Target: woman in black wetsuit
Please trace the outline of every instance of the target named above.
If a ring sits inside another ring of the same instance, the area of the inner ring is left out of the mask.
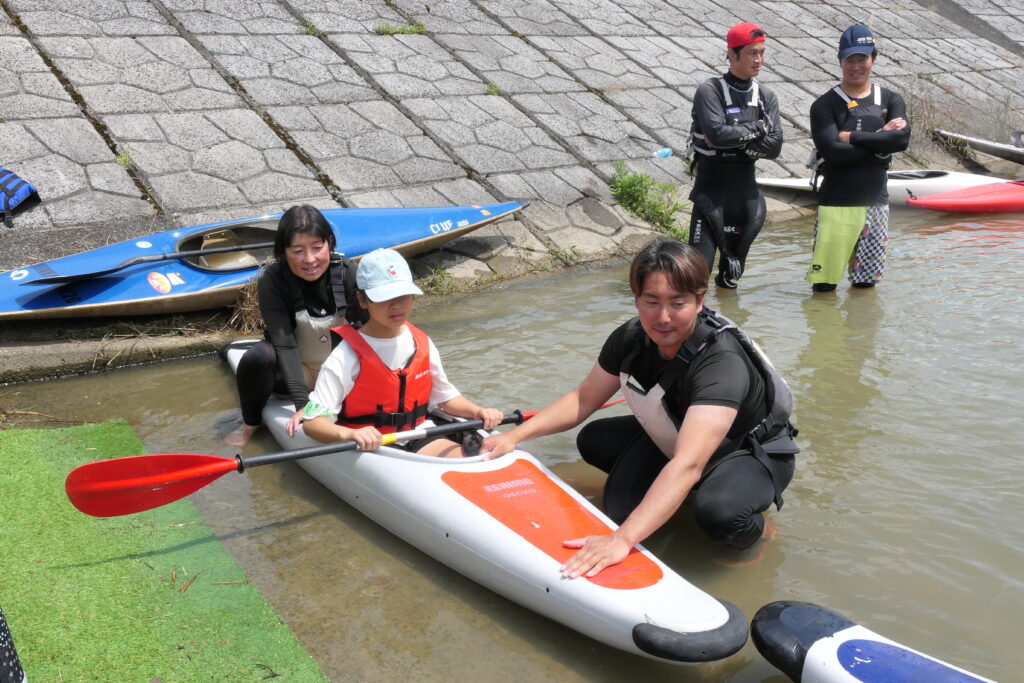
[[[363,316],[355,302],[355,267],[347,258],[334,252],[336,241],[332,228],[318,209],[307,204],[289,208],[280,219],[274,246],[275,261],[261,271],[258,282],[258,301],[265,328],[264,339],[247,350],[237,366],[237,383],[242,412],[242,425],[224,439],[228,445],[243,446],[262,423],[261,412],[272,392],[289,396],[298,411],[306,404],[320,366],[332,350],[331,329],[346,320],[354,322]]]

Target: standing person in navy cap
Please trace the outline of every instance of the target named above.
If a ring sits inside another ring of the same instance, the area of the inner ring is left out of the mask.
[[[814,101],[810,111],[811,131],[816,150],[811,163],[823,177],[818,193],[819,207],[815,225],[812,264],[806,277],[815,292],[833,291],[847,271],[852,287],[871,288],[883,277],[889,213],[887,175],[893,153],[905,150],[909,144],[911,131],[903,98],[893,91],[871,83],[871,72],[877,57],[874,35],[863,25],[852,25],[841,35],[838,55],[843,81]]]
[[[773,92],[756,81],[765,59],[765,32],[755,24],[747,22],[732,27],[727,36],[727,60],[730,68],[725,74],[708,79],[696,89],[691,115],[691,170],[696,167],[696,179],[690,197],[693,204],[688,242],[703,254],[713,273],[716,248],[721,251],[715,282],[719,288],[735,289],[743,272],[748,252],[765,219],[765,200],[756,183],[754,165],[758,158],[774,159],[780,154],[783,138],[777,99]]]

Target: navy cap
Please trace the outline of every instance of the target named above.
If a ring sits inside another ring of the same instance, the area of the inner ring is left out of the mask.
[[[866,27],[859,24],[855,24],[844,31],[840,39],[839,46],[839,58],[844,59],[854,54],[860,54],[871,55],[875,49],[875,40],[871,31]]]

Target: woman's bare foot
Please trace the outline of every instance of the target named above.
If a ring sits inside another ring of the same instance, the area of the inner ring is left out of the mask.
[[[252,426],[242,424],[239,428],[229,433],[224,439],[226,445],[239,447],[244,446],[260,426]]]

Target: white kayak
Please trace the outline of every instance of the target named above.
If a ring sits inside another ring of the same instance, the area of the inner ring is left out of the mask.
[[[904,170],[904,171],[887,171],[888,179],[887,188],[891,205],[905,205],[911,196],[918,197],[947,192],[984,185],[1009,181],[991,176],[943,170]],[[757,178],[757,183],[764,187],[810,192],[812,188],[810,178]]]
[[[752,638],[758,651],[774,666],[798,683],[881,683],[885,682],[918,683],[995,683],[989,679],[981,677],[895,642],[853,622],[837,612],[809,603],[790,601],[777,601],[760,608],[751,623]]]
[[[964,135],[940,129],[934,129],[933,133],[938,137],[944,140],[961,144],[965,144],[972,149],[999,158],[1020,164],[1024,164],[1024,148],[1016,144],[1001,143],[976,137]],[[1012,137],[1015,142],[1021,139],[1020,131],[1016,131]]]
[[[682,578],[640,545],[622,563],[606,569],[593,578],[562,579],[558,568],[575,551],[561,547],[564,540],[609,532],[616,527],[611,520],[532,456],[521,449],[488,462],[481,456],[453,459],[428,457],[385,446],[376,451],[338,453],[298,460],[299,465],[338,496],[383,527],[458,572],[505,597],[607,645],[642,656],[676,662],[705,662],[723,658],[740,650],[748,637],[747,619],[735,605],[711,597]],[[288,438],[284,426],[294,410],[290,401],[273,398],[262,413],[264,422],[284,450],[321,444],[302,433]],[[222,351],[233,370],[250,342],[236,342]]]

